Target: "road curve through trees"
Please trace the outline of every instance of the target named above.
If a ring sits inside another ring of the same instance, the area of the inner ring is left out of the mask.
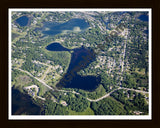
[[[90,99],[86,97],[82,96],[89,101],[92,102],[97,102],[103,99],[109,97],[107,96],[111,96],[109,95],[116,91],[122,89],[126,90],[130,90],[140,93],[144,93],[142,94],[150,93],[148,92],[139,90],[127,88],[122,87],[118,87],[118,88],[112,91],[97,99]],[[17,68],[14,69],[16,69],[26,73],[37,80],[45,86],[54,91],[58,91],[65,92],[73,93],[79,95],[83,96],[80,94],[80,93],[73,91],[62,90],[54,89],[48,85],[43,81],[38,78],[37,78],[27,71]]]

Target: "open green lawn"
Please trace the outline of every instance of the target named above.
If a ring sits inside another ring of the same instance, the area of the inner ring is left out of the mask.
[[[78,112],[70,110],[69,111],[69,115],[94,115],[94,111],[89,107],[84,111],[82,112]]]
[[[97,99],[105,95],[106,93],[106,92],[103,86],[100,84],[96,90],[92,92],[87,92],[88,96],[88,98],[93,99]]]

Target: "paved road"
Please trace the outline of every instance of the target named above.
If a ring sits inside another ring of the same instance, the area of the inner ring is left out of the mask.
[[[121,63],[121,81],[123,81],[123,77],[124,65],[125,52],[126,48],[126,39],[125,42],[123,52],[123,59]]]
[[[99,98],[94,100],[87,98],[85,98],[91,102],[97,102],[109,96],[110,96],[110,94],[122,88],[120,86],[119,88],[114,90],[109,93],[108,93],[105,95]]]
[[[36,85],[32,85],[30,86],[24,87],[24,89],[36,88],[34,89],[36,89],[36,93],[38,93],[39,89],[40,88]]]
[[[118,88],[112,91],[97,99],[95,99],[95,100],[84,97],[89,101],[92,102],[97,102],[109,96],[111,96],[109,95],[116,91],[122,89],[135,91],[139,93],[144,93],[145,94],[150,92],[147,92],[139,90],[126,88],[122,87],[118,87]],[[54,91],[54,90],[64,92],[68,92],[76,94],[81,95],[81,94],[74,91],[61,90],[55,89],[54,89],[48,85],[43,81],[35,77],[30,73],[27,71],[17,68],[14,68],[26,73],[32,77],[36,79],[40,82],[45,86]]]
[[[26,73],[40,82],[45,86],[54,91],[54,89],[48,85],[43,81],[38,78],[37,78],[27,71],[17,68],[15,68],[21,71]]]
[[[74,91],[61,90],[55,89],[54,89],[50,86],[45,83],[45,82],[38,78],[34,76],[30,73],[27,71],[17,68],[14,69],[16,69],[26,73],[37,80],[45,86],[54,91],[54,90],[64,92],[70,92],[75,94],[79,94],[77,95],[81,94]]]
[[[109,95],[116,91],[121,89],[130,90],[140,93],[144,93],[145,94],[150,92],[140,91],[142,90],[131,89],[122,87],[118,87],[120,88],[114,90],[109,93],[108,93],[105,95],[99,98],[94,100],[93,99],[85,98],[91,102],[97,102],[109,96],[111,96]]]
[[[121,89],[130,90],[135,91],[139,93],[144,93],[145,94],[150,93],[145,91],[140,90],[132,89],[121,87]]]

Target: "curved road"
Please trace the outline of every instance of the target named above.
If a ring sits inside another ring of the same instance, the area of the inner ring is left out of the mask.
[[[109,96],[110,96],[110,94],[122,88],[120,86],[119,88],[114,90],[109,93],[108,93],[105,95],[99,98],[94,100],[87,98],[85,98],[91,102],[97,102]]]
[[[130,90],[140,93],[144,93],[145,94],[150,92],[140,91],[142,90],[131,89],[122,87],[118,87],[120,88],[114,90],[99,98],[94,100],[87,98],[85,98],[91,102],[97,102],[109,96],[111,96],[109,95],[116,91],[121,89]]]
[[[85,97],[88,101],[93,102],[97,102],[109,96],[111,96],[109,95],[116,91],[122,89],[135,91],[139,93],[144,93],[145,94],[150,92],[141,91],[141,90],[132,89],[121,87],[118,88],[110,92],[99,98],[94,100],[92,99],[87,98]],[[37,78],[27,71],[17,68],[14,69],[16,69],[26,73],[40,82],[45,86],[54,91],[54,90],[64,92],[70,92],[78,95],[82,95],[81,94],[74,91],[61,90],[55,89],[54,89],[48,85],[43,81],[42,80]]]

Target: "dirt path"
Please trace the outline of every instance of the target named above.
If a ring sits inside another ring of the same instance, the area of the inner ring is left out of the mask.
[[[48,72],[50,71],[51,67],[50,65],[44,74],[42,78],[42,80],[44,80]]]
[[[50,65],[37,61],[35,61],[32,63],[41,64],[49,67]]]
[[[24,87],[24,89],[25,89],[35,88],[36,89],[36,93],[38,93],[39,89],[40,88],[36,85],[30,85],[32,86]]]
[[[39,96],[35,96],[38,98],[42,100],[46,100],[46,99]]]

